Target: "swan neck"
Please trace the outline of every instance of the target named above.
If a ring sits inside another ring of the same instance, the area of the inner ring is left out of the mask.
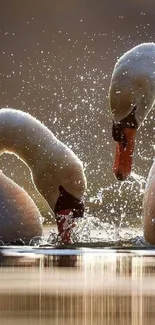
[[[38,157],[37,152],[37,147],[36,140],[31,134],[30,130],[26,129],[17,130],[12,126],[6,128],[6,129],[2,127],[2,129],[0,124],[0,153],[1,155],[6,152],[11,153],[9,154],[14,154],[24,161],[28,167],[32,170]]]

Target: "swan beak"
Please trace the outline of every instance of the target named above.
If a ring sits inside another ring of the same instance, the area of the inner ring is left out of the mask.
[[[120,141],[121,142],[117,142],[116,148],[114,165],[113,170],[115,175],[118,180],[123,181],[130,175],[131,171],[132,164],[132,160],[134,148],[135,139],[136,133],[136,129],[132,128],[124,128],[123,131],[126,140],[124,146],[124,143]]]

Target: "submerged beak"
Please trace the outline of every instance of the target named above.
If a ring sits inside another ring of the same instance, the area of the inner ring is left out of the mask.
[[[132,128],[124,128],[123,131],[125,138],[125,143],[122,141],[117,142],[116,148],[114,165],[113,170],[115,175],[118,180],[123,181],[130,175],[132,164],[132,160],[134,148],[135,139],[136,133],[136,129]]]
[[[84,204],[82,200],[78,199],[68,192],[60,184],[59,188],[60,194],[56,203],[54,211],[55,212],[58,230],[59,238],[60,236],[60,241],[67,244],[72,243],[72,238],[73,228],[77,226],[77,218],[80,218],[84,217],[84,208],[85,210]]]

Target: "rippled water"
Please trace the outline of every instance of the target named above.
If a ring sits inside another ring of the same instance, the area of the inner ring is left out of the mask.
[[[152,249],[118,249],[89,249],[84,248],[79,249],[23,248],[15,247],[13,248],[2,248],[1,253],[0,284],[0,310],[1,324],[30,324],[34,325],[39,324],[69,324],[86,325],[90,324],[121,325],[141,325],[154,324],[155,283],[155,251]]]

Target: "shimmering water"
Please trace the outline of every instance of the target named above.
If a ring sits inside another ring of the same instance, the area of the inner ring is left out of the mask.
[[[121,325],[141,325],[154,324],[155,310],[154,306],[155,302],[155,249],[139,249],[135,248],[114,250],[105,248],[93,249],[83,248],[75,249],[27,248],[23,247],[5,248],[1,249],[0,286],[0,310],[1,324],[8,325],[17,324],[30,324],[34,325],[39,324],[69,324],[86,325],[90,324]],[[69,263],[69,259],[72,259],[72,263]]]
[[[84,236],[85,241],[80,241],[67,246],[58,244],[57,239],[56,228],[44,227],[44,238],[34,238],[31,242],[29,246],[1,246],[0,251],[0,316],[2,325],[23,324],[41,325],[50,324],[86,325],[91,324],[119,325],[127,324],[142,325],[153,324],[154,318],[155,288],[154,284],[155,270],[154,266],[155,260],[155,249],[145,243],[142,234],[142,229],[120,228],[112,227],[105,223],[103,228],[103,223],[93,219],[89,229],[89,236]]]
[[[44,226],[44,238],[33,238],[29,246],[0,246],[0,317],[2,325],[22,324],[43,325],[47,324],[58,325],[70,325],[74,324],[78,325],[98,325],[102,324],[109,325],[121,325],[125,324],[142,325],[153,324],[154,319],[155,287],[154,283],[155,271],[154,265],[155,261],[155,249],[144,242],[142,228],[126,228],[116,226],[113,224],[103,222],[97,218],[89,218],[89,228],[86,220],[80,221],[76,230],[76,237],[79,240],[67,246],[61,245],[57,242],[57,234],[56,227]]]

